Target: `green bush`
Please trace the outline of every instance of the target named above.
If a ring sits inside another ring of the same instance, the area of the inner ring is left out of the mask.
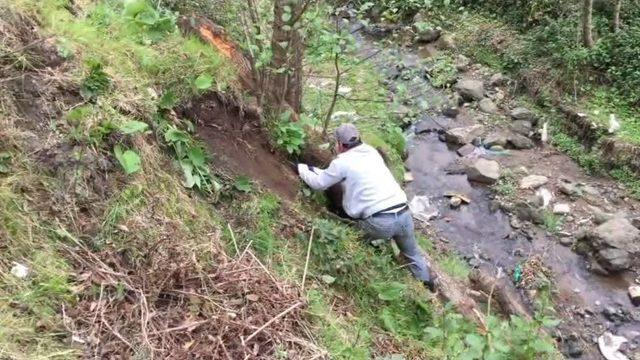
[[[640,25],[636,24],[632,24],[623,31],[609,35],[600,39],[592,50],[590,55],[593,65],[598,69],[604,72],[608,78],[616,87],[624,92],[631,97],[636,104],[640,101],[640,45]]]

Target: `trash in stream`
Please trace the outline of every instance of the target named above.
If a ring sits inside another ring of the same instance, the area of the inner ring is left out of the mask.
[[[619,336],[614,335],[609,332],[606,332],[598,338],[598,346],[600,351],[605,359],[610,360],[628,360],[628,357],[623,354],[619,351],[620,346],[624,343],[628,341],[625,337]]]
[[[416,196],[409,202],[409,207],[412,213],[414,218],[423,222],[428,223],[432,219],[438,216],[438,210],[433,206],[431,204],[428,196]]]
[[[517,264],[515,267],[513,276],[514,278],[514,282],[517,284],[521,282],[522,280],[522,268],[520,264]]]

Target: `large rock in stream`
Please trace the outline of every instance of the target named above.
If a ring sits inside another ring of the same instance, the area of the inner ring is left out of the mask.
[[[630,221],[622,217],[616,217],[605,222],[594,229],[583,234],[578,238],[579,244],[579,250],[590,253],[600,266],[605,270],[609,272],[617,272],[631,268],[634,263],[634,257],[640,253],[640,230],[633,226]]]
[[[460,145],[464,145],[472,142],[474,138],[478,137],[482,132],[484,128],[482,125],[474,125],[472,126],[464,127],[460,127],[449,129],[445,134],[445,140],[449,143]]]
[[[468,180],[481,183],[488,184],[493,184],[499,179],[500,175],[500,166],[498,162],[481,158],[479,158],[472,164],[467,167],[466,171]]]
[[[484,98],[484,86],[481,81],[468,79],[464,79],[458,81],[455,86],[455,90],[466,100],[469,101],[480,100]]]

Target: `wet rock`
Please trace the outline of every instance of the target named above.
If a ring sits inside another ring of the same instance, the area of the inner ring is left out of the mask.
[[[606,248],[598,251],[596,255],[596,260],[606,271],[611,272],[617,272],[625,270],[631,268],[631,258],[630,253],[626,251],[621,249],[611,248]]]
[[[485,98],[480,101],[478,105],[480,110],[485,113],[490,114],[495,114],[498,112],[498,108],[494,103],[494,102],[487,98]]]
[[[574,239],[570,237],[560,237],[559,239],[559,243],[564,246],[571,247],[574,243]]]
[[[628,293],[631,301],[634,306],[636,306],[640,305],[640,286],[634,285],[635,286],[630,286],[628,289]]]
[[[472,144],[466,144],[457,150],[457,154],[462,157],[464,157],[474,152],[476,147]]]
[[[513,148],[518,149],[531,149],[535,147],[535,145],[532,140],[524,136],[517,134],[511,134],[508,138],[508,144],[510,144]]]
[[[630,320],[630,316],[624,309],[609,305],[604,307],[602,311],[602,315],[608,320],[614,323],[619,324]]]
[[[530,175],[521,179],[521,180],[519,184],[520,189],[535,189],[541,186],[546,184],[548,182],[548,178],[546,176],[536,175]]]
[[[527,221],[536,224],[543,224],[543,216],[542,212],[538,207],[534,206],[528,202],[524,201],[519,201],[514,206],[514,214],[522,221]]]
[[[480,125],[474,125],[467,127],[461,127],[455,128],[448,130],[445,134],[445,138],[447,142],[460,145],[464,145],[469,143],[482,132],[484,126]]]
[[[458,208],[462,203],[462,199],[458,197],[451,197],[450,202],[450,207],[453,208]]]
[[[525,136],[529,136],[532,132],[533,128],[531,122],[524,120],[515,120],[511,125],[511,130],[516,133]]]
[[[507,78],[501,73],[497,73],[493,75],[492,75],[489,82],[491,86],[499,86],[503,85],[507,82]]]
[[[452,118],[456,118],[458,115],[460,111],[458,107],[452,106],[447,106],[442,109],[442,114],[447,117]]]
[[[580,236],[579,240],[585,247],[590,249],[594,258],[603,269],[608,272],[617,272],[628,269],[632,266],[632,258],[640,252],[640,230],[636,228],[626,219],[621,217],[617,217],[607,221],[591,231],[586,232]]]
[[[635,218],[631,220],[631,224],[635,227],[639,229],[640,229],[640,218]]]
[[[570,336],[565,342],[564,351],[567,356],[571,358],[580,358],[583,354],[583,350],[581,346],[581,342],[578,338],[577,336]]]
[[[570,205],[565,203],[557,203],[559,204],[555,204],[552,210],[553,214],[560,215],[568,215],[571,211]]]
[[[526,108],[522,107],[519,107],[512,110],[511,109],[510,115],[512,119],[517,121],[518,120],[527,121],[535,125],[537,122],[537,115],[530,110]]]
[[[467,166],[461,163],[455,162],[450,164],[444,169],[444,170],[446,174],[451,175],[456,175],[465,174],[466,172]]]
[[[416,41],[420,43],[431,43],[437,41],[440,37],[442,32],[441,29],[435,28],[428,28],[424,29],[421,29],[417,31],[416,37]]]
[[[484,87],[482,82],[476,80],[464,79],[457,82],[455,86],[455,90],[467,101],[480,100],[484,97]]]
[[[522,224],[518,219],[518,217],[512,217],[510,220],[510,226],[515,229],[519,229],[522,228]]]
[[[461,54],[459,54],[456,58],[454,63],[456,68],[459,72],[463,72],[467,71],[469,66],[471,62],[470,59],[465,56]]]
[[[497,162],[492,160],[488,160],[480,158],[475,161],[471,166],[467,167],[466,174],[467,172],[467,178],[471,181],[487,184],[493,184],[499,179],[500,175],[500,166]]]
[[[435,44],[438,49],[443,50],[455,50],[456,46],[454,41],[451,35],[445,34],[441,34],[441,35]]]
[[[502,146],[503,147],[507,145],[507,135],[503,133],[494,133],[489,135],[484,139],[484,143],[486,147],[498,146]]]

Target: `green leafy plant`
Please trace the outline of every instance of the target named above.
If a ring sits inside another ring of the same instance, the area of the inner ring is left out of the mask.
[[[103,66],[100,62],[93,60],[88,60],[87,64],[89,68],[89,74],[85,77],[80,86],[80,95],[86,100],[94,100],[97,96],[101,95],[107,91],[111,84],[111,80],[108,74],[103,71]]]
[[[551,233],[555,233],[561,230],[563,222],[563,220],[559,215],[554,214],[550,211],[544,211],[542,215],[544,228]]]
[[[385,301],[394,301],[398,299],[403,295],[406,290],[407,286],[405,284],[397,282],[385,282],[383,283],[375,284],[374,287],[377,290],[379,299]]]
[[[160,98],[158,103],[158,107],[163,110],[169,110],[173,108],[178,102],[178,99],[175,94],[171,91],[165,91],[161,97]]]
[[[188,188],[195,187],[208,193],[217,192],[222,187],[213,177],[207,164],[205,152],[200,146],[196,144],[188,133],[179,129],[174,125],[168,125],[164,132],[164,138],[167,144],[171,146],[175,153],[184,175],[185,179],[184,186]]]
[[[284,119],[288,118],[288,114],[284,114],[287,116],[283,119],[281,116],[281,120],[275,124],[273,133],[278,146],[290,154],[299,154],[305,142],[306,135],[303,128],[303,125],[298,122],[292,122]]]
[[[202,91],[207,90],[211,88],[213,84],[213,79],[210,75],[206,74],[201,74],[194,80],[194,84],[195,88]]]
[[[0,152],[0,174],[5,174],[9,172],[9,168],[11,160],[11,154],[8,152]]]
[[[139,133],[143,133],[147,131],[149,127],[147,123],[135,120],[131,120],[124,122],[119,128],[120,132],[126,135],[129,135]]]
[[[447,87],[454,83],[457,77],[457,70],[453,60],[450,56],[442,55],[430,60],[427,65],[427,71],[430,82],[435,87]]]
[[[116,159],[117,159],[127,175],[132,174],[140,170],[141,166],[141,159],[137,153],[129,149],[125,150],[119,144],[114,146],[114,152]]]
[[[240,176],[235,179],[235,180],[233,185],[236,190],[247,193],[251,192],[253,187],[252,186],[251,180],[249,177],[245,176]]]
[[[176,18],[175,14],[163,9],[158,10],[151,5],[147,0],[127,0],[124,5],[123,14],[131,26],[135,27],[141,37],[142,43],[152,43],[160,41],[168,34],[176,31]]]

